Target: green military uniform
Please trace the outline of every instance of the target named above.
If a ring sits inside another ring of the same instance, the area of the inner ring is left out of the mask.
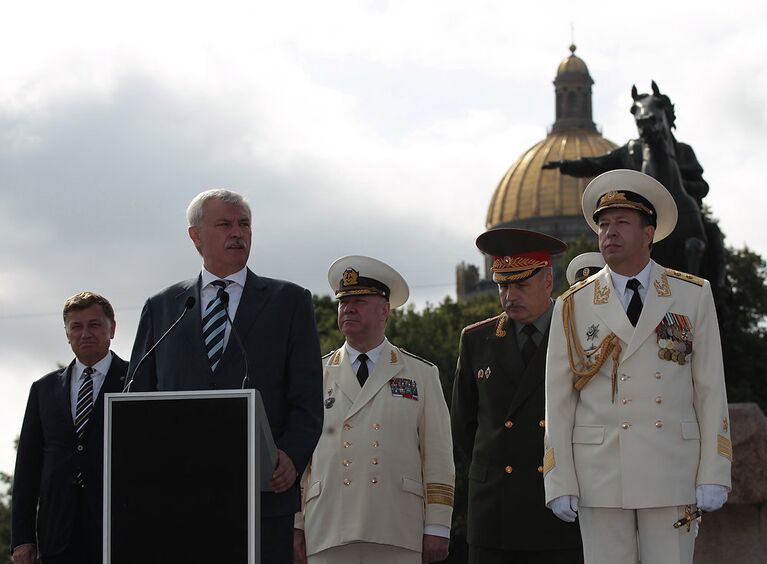
[[[454,385],[451,416],[455,447],[470,460],[469,480],[468,541],[469,545],[505,550],[536,551],[580,548],[581,543],[578,525],[561,522],[545,507],[542,470],[544,427],[544,374],[550,315],[550,309],[547,313],[545,332],[526,370],[523,363],[514,325],[505,313],[465,328],[461,336],[459,358]]]
[[[568,564],[581,562],[579,525],[562,523],[545,508],[543,487],[544,395],[544,373],[552,306],[550,295],[553,284],[551,256],[567,248],[564,242],[541,233],[511,228],[498,228],[486,231],[477,238],[477,248],[492,258],[493,281],[499,284],[499,299],[505,311],[501,315],[469,326],[462,333],[452,401],[453,443],[470,462],[467,522],[470,564]]]

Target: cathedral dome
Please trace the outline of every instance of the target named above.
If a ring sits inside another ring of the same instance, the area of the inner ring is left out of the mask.
[[[577,178],[561,174],[559,170],[542,170],[544,162],[559,160],[572,160],[584,157],[602,155],[618,147],[595,130],[574,129],[550,134],[521,155],[502,178],[492,197],[486,219],[486,227],[491,228],[514,221],[539,217],[576,216],[581,220],[581,196],[590,178]]]
[[[575,46],[571,45],[571,55],[560,63],[554,83],[556,99],[556,119],[547,137],[524,152],[508,170],[499,183],[491,199],[486,218],[486,228],[505,226],[538,230],[550,235],[570,240],[590,231],[583,220],[580,206],[581,196],[590,178],[577,178],[561,174],[558,169],[545,170],[541,167],[548,161],[571,160],[604,154],[616,148],[616,144],[604,138],[597,129],[592,119],[591,88],[593,81],[583,60],[575,55]]]
[[[585,63],[582,59],[575,55],[576,46],[573,43],[570,47],[571,55],[562,60],[557,71],[557,77],[567,73],[576,73],[589,75],[588,69]]]

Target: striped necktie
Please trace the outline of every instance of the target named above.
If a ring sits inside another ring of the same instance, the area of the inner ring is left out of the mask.
[[[216,280],[210,283],[217,288],[217,295],[210,301],[205,310],[202,322],[203,328],[203,337],[211,369],[214,373],[223,355],[224,345],[224,340],[227,317],[224,304],[220,297],[229,283],[229,280]]]
[[[93,410],[93,383],[92,374],[94,371],[92,367],[86,367],[83,372],[82,379],[78,392],[74,423],[78,444],[82,441],[91,414]],[[78,470],[75,474],[75,483],[80,486],[84,486],[84,481],[82,471]]]
[[[82,438],[93,408],[93,383],[92,374],[94,371],[92,367],[86,367],[83,372],[82,381],[79,388],[77,399],[75,422],[75,429],[78,439]]]

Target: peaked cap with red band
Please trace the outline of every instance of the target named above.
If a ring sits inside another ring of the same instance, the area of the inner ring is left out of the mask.
[[[497,228],[486,231],[477,238],[476,244],[480,251],[493,257],[492,269],[493,273],[493,281],[499,284],[522,281],[536,274],[542,268],[552,266],[551,256],[562,252],[568,247],[564,242],[556,238],[538,232],[512,228]]]

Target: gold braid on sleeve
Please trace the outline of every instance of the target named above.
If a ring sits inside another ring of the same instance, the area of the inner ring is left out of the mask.
[[[619,364],[621,349],[619,338],[612,332],[604,338],[598,347],[587,352],[583,350],[574,325],[573,302],[571,294],[564,299],[562,315],[567,347],[569,366],[574,378],[574,388],[580,392],[590,381],[593,376],[602,368],[608,357],[612,356],[613,363],[611,376],[612,384],[612,401],[614,401],[617,390],[617,371]]]

